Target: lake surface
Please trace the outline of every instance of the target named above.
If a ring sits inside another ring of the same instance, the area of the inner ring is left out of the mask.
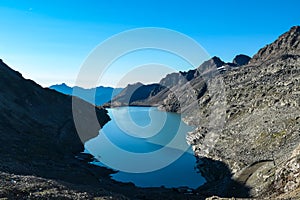
[[[205,182],[204,178],[196,171],[195,166],[196,160],[190,147],[186,142],[185,136],[187,132],[192,131],[194,128],[183,123],[181,119],[181,115],[174,113],[163,112],[153,107],[123,107],[117,108],[107,109],[112,120],[106,124],[100,132],[98,136],[85,143],[86,151],[92,154],[98,161],[93,162],[93,164],[108,167],[119,171],[115,174],[112,174],[112,179],[122,182],[131,182],[140,187],[158,187],[162,186],[169,187],[181,187],[186,186],[190,188],[197,188]]]

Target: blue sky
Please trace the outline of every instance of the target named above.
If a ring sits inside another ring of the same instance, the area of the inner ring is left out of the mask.
[[[97,45],[113,35],[129,29],[144,27],[161,27],[175,30],[187,35],[202,45],[211,56],[217,55],[226,61],[231,61],[234,56],[241,53],[252,56],[262,47],[276,39],[281,34],[294,25],[299,25],[300,15],[300,0],[277,1],[265,0],[240,1],[236,0],[206,0],[164,1],[160,0],[144,1],[140,0],[132,1],[113,0],[109,1],[99,0],[79,0],[75,1],[59,0],[44,1],[34,0],[0,0],[0,57],[13,68],[19,71],[26,77],[34,80],[44,86],[64,82],[72,85],[84,60]],[[114,86],[114,72],[110,72],[111,81],[107,80],[102,84]],[[192,66],[183,65],[173,67],[177,70],[186,70]],[[130,66],[120,64],[120,68],[125,68]],[[143,80],[143,76],[139,75],[139,79]]]

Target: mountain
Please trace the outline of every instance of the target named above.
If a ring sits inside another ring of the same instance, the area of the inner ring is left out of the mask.
[[[241,66],[249,62],[250,57],[243,55],[239,55],[234,58],[233,63],[226,63],[219,58],[215,56],[201,64],[198,68],[190,70],[186,72],[181,71],[177,73],[172,73],[165,76],[159,83],[147,85],[141,84],[143,83],[130,84],[120,93],[117,95],[109,102],[104,105],[106,107],[131,106],[160,106],[160,108],[166,110],[166,111],[179,112],[179,105],[175,106],[168,106],[165,104],[172,104],[173,98],[175,93],[180,94],[183,92],[175,90],[183,90],[187,84],[191,87],[194,87],[194,85],[203,85],[203,74],[209,75],[215,71],[220,72],[224,72],[233,68]],[[187,95],[186,102],[189,102],[190,96]]]
[[[134,106],[135,105],[140,105],[140,106],[144,105],[143,102],[146,99],[150,96],[151,96],[152,91],[153,91],[159,87],[159,84],[155,84],[145,85],[141,83],[137,83],[133,84],[130,84],[125,88],[117,95],[113,98],[114,99],[103,106],[109,106],[116,107],[130,105]]]
[[[94,104],[98,106],[102,105],[107,102],[111,100],[114,96],[118,95],[122,90],[122,88],[116,88],[99,86],[99,87],[89,89],[85,89],[80,87],[75,86],[74,88],[68,86],[64,83],[61,84],[53,85],[48,88],[53,89],[64,94],[70,95],[74,95],[81,98],[86,101],[92,104]],[[72,93],[75,88],[76,92],[74,94]]]
[[[9,133],[11,138],[14,134],[20,134],[20,136],[25,136],[25,134],[39,135],[49,138],[49,145],[40,148],[45,148],[51,144],[64,151],[71,152],[77,152],[83,150],[83,146],[76,132],[72,117],[72,97],[64,95],[52,90],[43,88],[31,80],[25,80],[20,73],[12,70],[1,60],[0,64],[1,80],[0,78],[1,87],[0,92],[1,102],[0,106],[1,112],[0,114],[1,118],[0,125],[2,134]],[[109,117],[106,110],[100,108],[96,110],[99,116],[101,127],[109,120]],[[83,105],[88,108],[93,106],[77,98],[74,98],[78,103]],[[67,145],[63,149],[57,147]],[[4,134],[2,138],[6,137]]]
[[[196,130],[187,136],[187,140],[193,147],[195,154],[199,159],[198,167],[207,181],[207,193],[223,196],[229,196],[235,193],[241,197],[252,196],[260,198],[268,196],[274,198],[281,194],[283,198],[291,194],[295,194],[299,191],[300,173],[299,163],[300,153],[300,81],[300,27],[296,26],[280,36],[277,40],[258,51],[246,66],[230,70],[223,74],[217,74],[206,81],[207,89],[201,97],[196,99],[196,103],[185,114],[185,122],[198,126]],[[243,191],[233,186],[238,183]],[[292,200],[300,197],[291,196]],[[181,96],[188,95],[185,91]]]
[[[272,43],[267,45],[263,48],[258,51],[256,55],[254,55],[250,62],[251,63],[257,63],[262,62],[273,61],[273,59],[278,59],[278,57],[280,57],[284,55],[289,56],[300,55],[300,35],[299,37],[300,27],[298,26],[294,26],[287,32],[280,36],[277,40]]]
[[[237,66],[242,66],[248,64],[251,59],[252,58],[246,55],[240,54],[238,55],[233,59],[232,63]]]

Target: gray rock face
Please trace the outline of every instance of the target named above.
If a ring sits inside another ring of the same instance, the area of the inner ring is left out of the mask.
[[[300,28],[299,26],[295,26],[290,29],[290,30],[279,37],[276,41],[271,44],[267,45],[263,48],[259,50],[257,54],[253,56],[253,57],[250,61],[250,63],[266,62],[281,56],[284,55],[300,55]]]
[[[200,127],[186,137],[188,142],[193,145],[194,153],[200,158],[205,157],[225,162],[233,174],[234,179],[252,188],[250,194],[254,196],[265,195],[271,193],[276,194],[291,191],[299,186],[297,172],[293,166],[298,165],[295,160],[289,161],[294,151],[298,146],[300,142],[300,63],[299,50],[300,46],[299,27],[293,27],[290,31],[282,35],[273,43],[260,50],[246,66],[228,71],[223,75],[217,75],[207,81],[207,91],[198,101],[198,112],[187,113],[186,121]],[[215,86],[211,83],[220,83],[218,92],[221,98],[215,92]],[[287,178],[286,174],[293,171],[292,179]],[[207,164],[201,168],[211,168]]]

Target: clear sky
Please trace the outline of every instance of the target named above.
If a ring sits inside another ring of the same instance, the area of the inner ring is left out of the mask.
[[[102,0],[17,0],[0,0],[0,58],[13,68],[21,72],[24,77],[32,79],[44,86],[49,86],[53,84],[64,82],[68,84],[73,85],[80,68],[85,59],[96,46],[110,36],[129,29],[144,27],[160,27],[172,29],[187,35],[194,39],[205,48],[211,56],[217,55],[226,61],[231,61],[234,56],[241,53],[251,56],[262,47],[276,39],[279,35],[288,30],[291,26],[300,24],[300,0],[253,0],[249,1],[243,0],[153,0],[149,1],[143,0],[112,0],[108,1]],[[114,74],[111,73],[111,83],[108,79],[103,85],[114,85]],[[192,66],[185,65],[174,67],[178,70],[186,70]]]

